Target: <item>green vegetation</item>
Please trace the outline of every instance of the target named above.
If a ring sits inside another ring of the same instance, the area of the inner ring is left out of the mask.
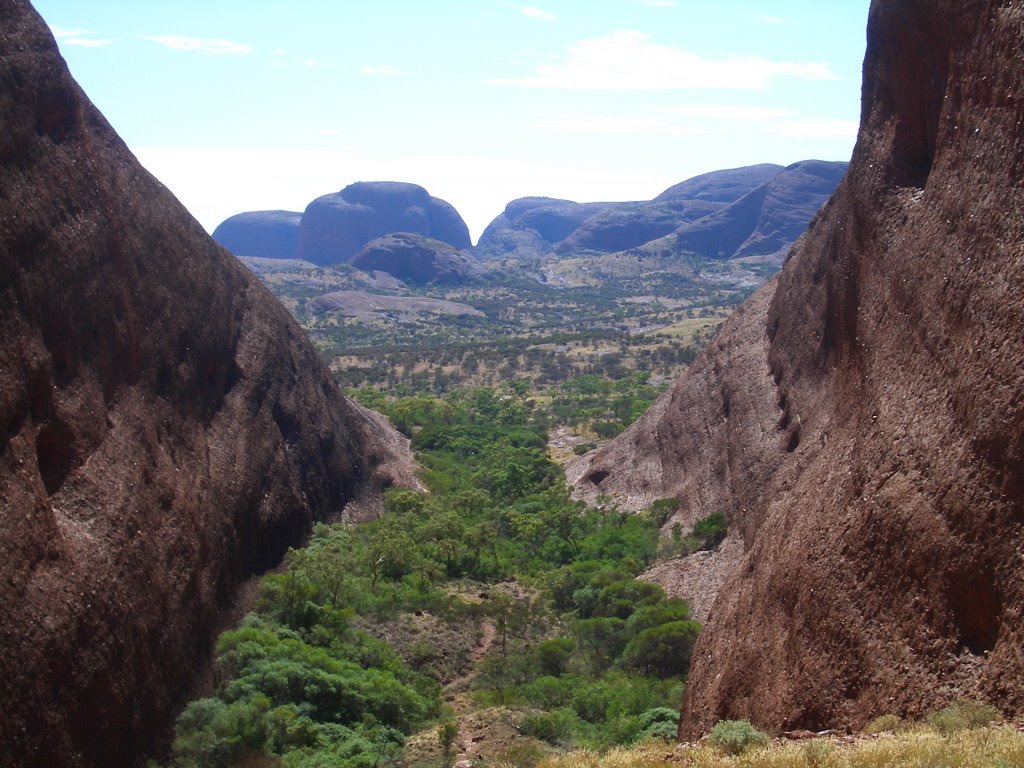
[[[657,394],[638,375],[612,386],[587,378],[564,383],[543,408],[521,382],[499,392],[481,388],[454,392],[442,399],[421,395],[391,400],[368,388],[356,393],[360,400],[385,412],[412,440],[430,494],[390,488],[381,518],[361,525],[317,525],[306,548],[289,550],[283,569],[262,578],[256,610],[218,640],[215,695],[191,703],[178,719],[174,753],[175,766],[233,766],[241,763],[309,767],[373,768],[397,759],[408,736],[429,731],[434,748],[447,760],[458,745],[458,716],[495,707],[511,713],[520,736],[558,747],[604,747],[674,734],[682,684],[699,629],[684,602],[667,598],[660,587],[634,578],[654,561],[664,504],[645,515],[627,515],[610,508],[591,510],[571,500],[559,467],[548,456],[546,431],[557,403],[582,403],[581,425],[630,415]],[[543,755],[527,743],[509,748],[531,754],[530,765]]]
[[[686,368],[731,310],[745,299],[763,277],[714,272],[720,265],[698,277],[686,260],[632,257],[627,269],[613,258],[586,259],[584,264],[559,259],[549,285],[542,280],[546,267],[518,260],[488,264],[493,280],[486,286],[402,289],[403,295],[452,301],[477,311],[458,315],[408,311],[323,311],[313,299],[340,289],[395,293],[394,287],[382,288],[349,265],[265,272],[259,276],[295,315],[345,387],[380,386],[399,396],[420,393],[443,394],[463,386],[497,386],[515,376],[541,390],[585,373],[616,381],[637,372],[673,380]]]
[[[764,746],[768,743],[768,736],[757,729],[748,720],[724,720],[717,723],[708,734],[708,741],[728,755],[738,755],[744,753],[748,748]]]
[[[966,699],[960,699],[949,706],[930,715],[927,722],[938,732],[942,734],[950,734],[957,731],[985,726],[990,724],[999,717],[999,712],[995,707]]]

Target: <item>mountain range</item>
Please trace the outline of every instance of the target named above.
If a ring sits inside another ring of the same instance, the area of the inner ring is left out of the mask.
[[[523,198],[510,202],[485,230],[476,246],[471,248],[466,227],[456,210],[416,185],[394,182],[360,182],[313,201],[303,213],[278,211],[247,212],[228,218],[212,233],[214,238],[238,256],[304,260],[321,265],[347,263],[368,265],[415,285],[484,282],[488,273],[476,266],[477,261],[511,260],[519,262],[634,251],[712,261],[740,260],[779,266],[786,250],[800,235],[846,171],[846,163],[809,160],[786,167],[768,164],[711,172],[674,185],[650,201],[619,203],[584,203],[541,197]],[[403,250],[378,238],[402,233]],[[359,251],[367,249],[376,255],[369,259]]]

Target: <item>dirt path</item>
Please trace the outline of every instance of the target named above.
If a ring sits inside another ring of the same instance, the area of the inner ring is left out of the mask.
[[[444,686],[443,693],[445,701],[449,703],[457,717],[469,711],[472,707],[468,692],[476,672],[476,665],[488,652],[492,646],[496,637],[496,628],[493,622],[485,621],[482,624],[480,640],[471,653],[470,665],[466,673],[454,679]]]

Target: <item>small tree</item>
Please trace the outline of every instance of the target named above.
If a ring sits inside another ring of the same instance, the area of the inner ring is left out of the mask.
[[[693,647],[700,630],[699,622],[686,620],[669,622],[640,632],[627,644],[622,655],[622,665],[642,669],[646,675],[652,672],[662,677],[685,674],[689,669]]]
[[[576,646],[572,639],[563,637],[544,640],[538,644],[535,651],[537,661],[543,674],[558,677],[567,671],[569,661]]]

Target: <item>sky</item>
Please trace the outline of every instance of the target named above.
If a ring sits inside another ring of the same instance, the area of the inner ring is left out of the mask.
[[[499,0],[178,0],[162,3],[133,0],[35,0],[74,76],[142,163],[172,191],[209,232],[230,215],[248,210],[303,210],[310,201],[358,181],[412,181],[457,207],[475,240],[513,198],[538,195],[584,201],[642,200],[699,173],[765,162],[787,165],[804,159],[849,160],[856,135],[868,0],[533,0],[528,4]]]

